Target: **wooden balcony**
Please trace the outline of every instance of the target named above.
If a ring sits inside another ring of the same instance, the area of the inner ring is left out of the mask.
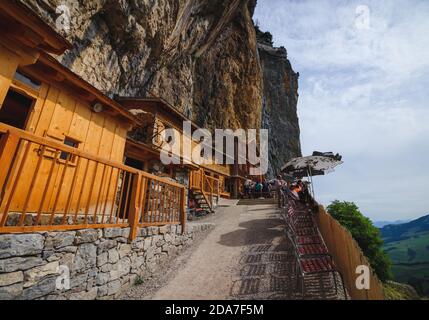
[[[0,123],[0,233],[8,233],[114,227],[131,227],[131,238],[136,237],[138,227],[173,224],[182,224],[184,229],[186,216],[185,203],[186,195],[184,186],[135,169],[113,161],[96,156],[46,138]]]

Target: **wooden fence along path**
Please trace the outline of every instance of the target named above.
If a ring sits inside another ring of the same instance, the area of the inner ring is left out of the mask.
[[[354,300],[384,300],[383,286],[371,268],[369,263],[363,254],[361,249],[348,230],[346,229],[330,215],[326,212],[323,206],[319,206],[319,209],[316,215],[316,220],[317,224],[331,255],[333,256],[336,266],[343,275],[345,284],[349,294]],[[359,275],[356,271],[358,267],[363,265],[370,267],[369,289],[359,290],[356,285],[356,280]]]
[[[0,233],[9,233],[115,227],[131,227],[130,238],[135,239],[139,227],[173,224],[182,224],[184,230],[186,219],[186,202],[185,186],[172,182],[133,168],[89,154],[68,146],[1,123],[0,125]]]

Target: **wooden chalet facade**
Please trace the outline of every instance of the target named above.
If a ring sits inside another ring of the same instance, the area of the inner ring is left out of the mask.
[[[135,237],[137,228],[150,225],[184,224],[186,219],[186,199],[184,186],[124,165],[124,156],[128,132],[134,127],[140,125],[139,120],[118,103],[108,97],[59,63],[52,55],[63,54],[71,45],[23,5],[17,2],[1,1],[0,6],[0,22],[2,29],[0,39],[0,233],[111,227],[116,226],[131,227],[131,238]]]
[[[239,186],[244,178],[238,179],[233,178],[235,165],[204,164],[198,165],[192,162],[192,159],[183,159],[183,144],[180,145],[180,152],[177,156],[182,160],[180,165],[173,164],[168,166],[163,165],[160,160],[160,153],[164,142],[163,131],[169,128],[175,129],[180,135],[175,138],[183,142],[183,122],[189,122],[191,126],[188,138],[192,145],[192,149],[197,148],[200,142],[192,140],[191,133],[200,128],[167,102],[159,98],[144,99],[140,98],[117,98],[117,101],[140,119],[141,125],[129,133],[125,153],[127,158],[126,163],[131,166],[137,165],[139,169],[178,181],[189,189],[191,197],[195,194],[196,198],[203,198],[211,210],[221,197],[226,198],[237,197],[238,193],[234,194],[234,182]]]
[[[137,227],[170,224],[185,224],[188,194],[199,199],[212,210],[220,197],[237,197],[246,174],[246,166],[230,165],[201,165],[189,164],[164,167],[160,162],[160,149],[154,138],[160,128],[175,127],[182,133],[183,121],[189,121],[181,113],[161,99],[120,98],[113,100],[75,74],[56,60],[53,56],[64,54],[72,45],[21,3],[13,1],[1,1],[0,6],[0,107],[0,233],[131,226],[131,238],[135,236]],[[129,110],[141,110],[145,115],[136,116]],[[135,132],[143,133],[143,138],[136,139]],[[193,131],[198,128],[192,124]]]

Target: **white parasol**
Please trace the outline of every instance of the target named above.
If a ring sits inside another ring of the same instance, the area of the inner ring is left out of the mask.
[[[281,171],[287,173],[293,173],[297,171],[305,170],[309,170],[314,173],[311,175],[321,175],[333,172],[335,168],[344,163],[336,158],[321,156],[309,156],[307,157],[303,157],[295,158],[291,160],[282,167]]]
[[[334,172],[334,169],[338,166],[342,164],[341,157],[337,156],[323,156],[319,155],[315,156],[312,156],[295,158],[291,160],[282,167],[281,171],[284,173],[290,174],[294,176],[300,176],[298,177],[308,176],[311,182],[312,188],[313,198],[314,196],[314,188],[312,178],[313,176],[324,175]]]

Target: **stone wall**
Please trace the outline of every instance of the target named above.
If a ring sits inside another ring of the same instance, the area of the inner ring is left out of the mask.
[[[135,283],[136,279],[143,281],[162,272],[171,260],[195,240],[203,237],[214,226],[210,224],[189,223],[184,234],[179,226],[148,227],[140,229],[137,239],[130,243],[128,239],[130,228],[87,229],[76,231],[0,235],[0,300],[9,299],[21,299],[25,300],[44,299],[65,299],[76,300],[113,299],[126,289]]]

